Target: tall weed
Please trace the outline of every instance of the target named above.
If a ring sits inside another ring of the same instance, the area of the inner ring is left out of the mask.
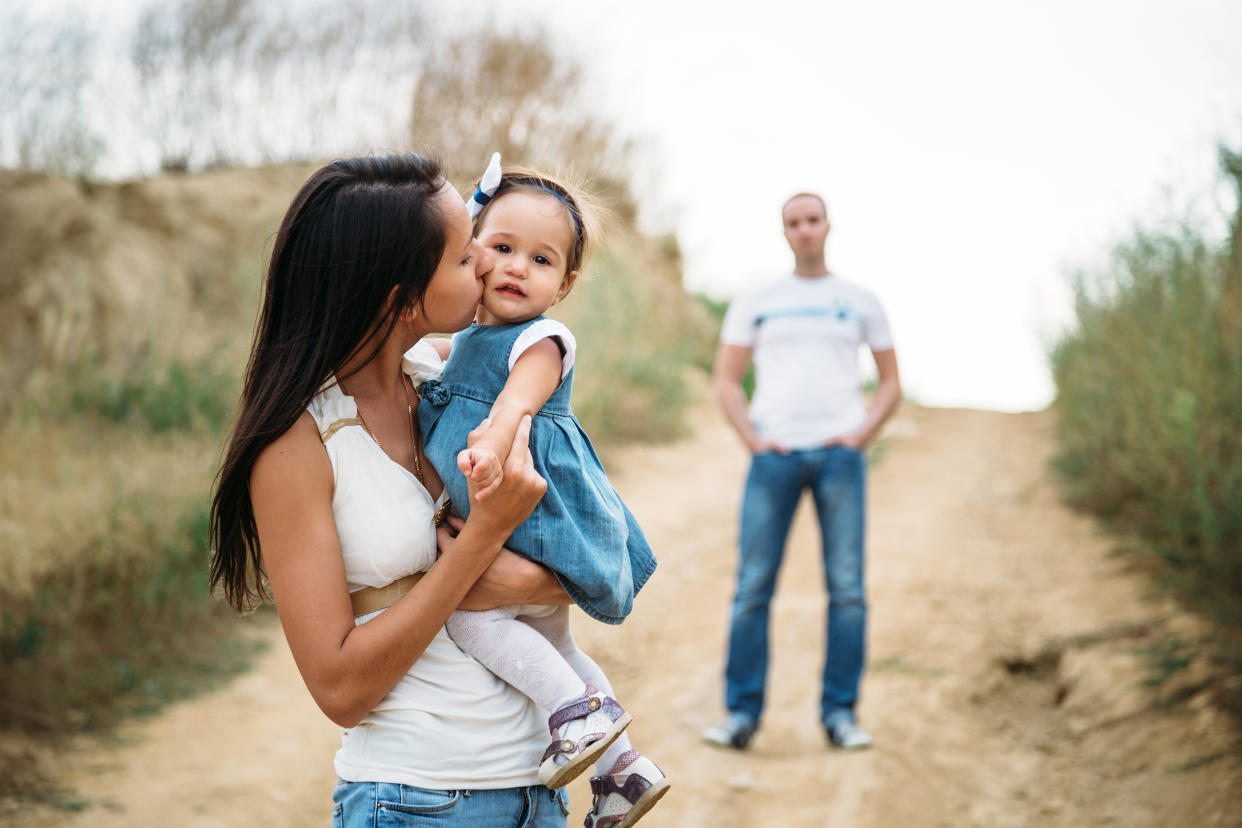
[[[1229,286],[1239,280],[1237,251],[1208,242],[1200,228],[1184,222],[1170,230],[1139,230],[1115,249],[1109,271],[1074,276],[1076,327],[1055,346],[1051,359],[1057,395],[1059,449],[1055,461],[1070,500],[1144,542],[1163,562],[1164,578],[1193,606],[1222,623],[1222,641],[1235,640],[1242,625],[1242,442],[1238,438],[1242,414],[1242,347],[1237,324],[1241,294]],[[1242,650],[1233,644],[1220,653],[1242,671]],[[1234,218],[1236,244],[1242,209]]]
[[[691,397],[685,382],[685,372],[703,364],[703,353],[712,347],[714,327],[709,317],[682,292],[678,273],[661,254],[639,239],[628,239],[601,250],[589,265],[589,277],[580,281],[564,304],[553,311],[574,330],[579,343],[575,372],[573,407],[585,430],[599,443],[639,440],[656,441],[670,439],[683,433],[682,414]]]
[[[236,395],[236,381],[212,362],[169,361],[161,371],[143,362],[118,379],[98,357],[62,369],[63,382],[51,387],[28,386],[0,434],[0,524],[0,670],[0,729],[60,734],[108,725],[124,714],[150,710],[244,667],[254,650],[235,623],[233,612],[212,598],[208,589],[207,502],[216,450]]]

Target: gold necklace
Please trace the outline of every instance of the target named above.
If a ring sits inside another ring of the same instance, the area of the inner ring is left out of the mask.
[[[415,427],[412,405],[409,388],[409,381],[403,374],[402,379],[403,389],[405,393],[411,433],[411,442],[414,449],[415,476],[425,488],[425,480],[419,457],[420,451],[417,429]],[[356,409],[360,422],[379,448],[383,451],[382,443],[366,421],[355,399]]]

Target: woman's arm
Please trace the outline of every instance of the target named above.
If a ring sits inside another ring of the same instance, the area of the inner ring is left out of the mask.
[[[457,609],[482,610],[498,607],[526,604],[545,605],[567,605],[573,602],[553,573],[546,567],[503,548],[489,567],[470,589]],[[454,542],[451,534],[446,538],[447,529],[441,528],[438,532],[438,539],[442,549]]]
[[[529,418],[518,423],[500,484],[484,502],[475,506],[457,538],[411,591],[370,622],[355,628],[332,506],[333,477],[330,464],[310,414],[304,414],[293,427],[264,450],[256,462],[249,483],[265,565],[287,641],[310,693],[327,716],[343,728],[355,726],[415,663],[451,613],[500,552],[502,542],[527,517],[547,486],[533,468],[528,448]]]
[[[490,495],[502,477],[501,472],[519,422],[525,416],[532,416],[540,410],[561,383],[562,357],[560,348],[552,338],[546,337],[530,345],[517,359],[501,392],[493,404],[489,414],[490,427],[479,440],[458,454],[458,468],[477,489],[473,499],[481,500]]]

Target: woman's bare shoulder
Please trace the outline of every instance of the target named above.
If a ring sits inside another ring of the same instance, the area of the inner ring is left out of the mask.
[[[256,459],[251,474],[252,495],[269,486],[288,487],[327,482],[330,486],[332,478],[331,465],[315,422],[309,412],[303,411],[293,425],[264,448]]]

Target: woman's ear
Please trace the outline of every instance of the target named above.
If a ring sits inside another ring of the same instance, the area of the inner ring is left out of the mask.
[[[399,322],[408,324],[414,321],[419,314],[420,308],[418,302],[410,302],[398,312],[397,317]],[[393,305],[396,301],[397,294],[399,290],[399,286],[393,286],[385,300],[384,307],[385,314],[390,312]]]
[[[564,278],[553,303],[558,302],[562,299],[570,292],[578,277],[578,271],[570,271]]]

